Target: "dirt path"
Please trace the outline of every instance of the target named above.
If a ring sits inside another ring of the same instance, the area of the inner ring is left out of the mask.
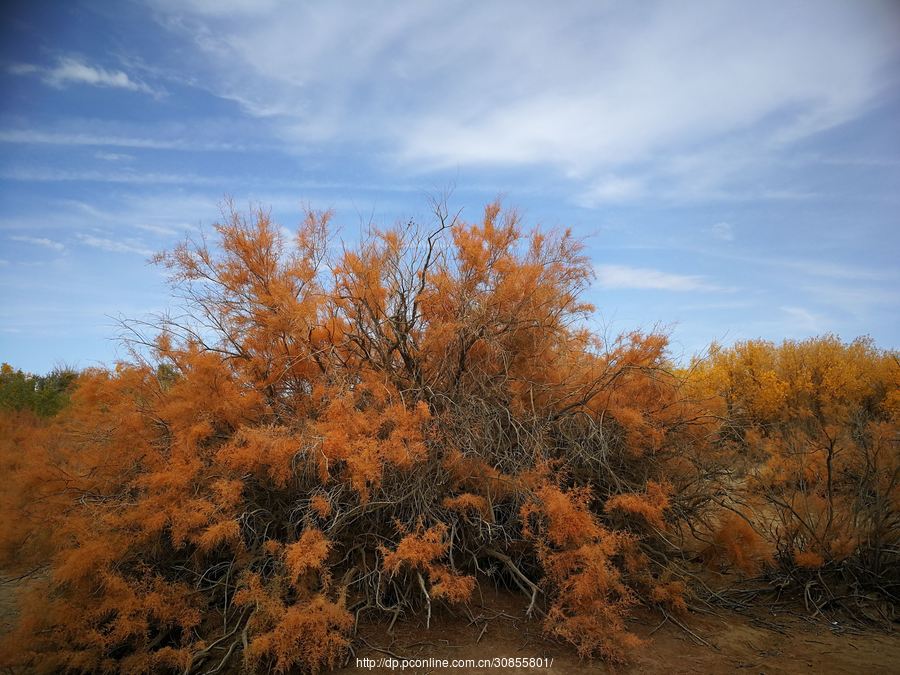
[[[520,657],[544,657],[553,659],[551,668],[466,668],[410,667],[402,673],[483,673],[487,674],[512,673],[578,674],[591,673],[657,673],[669,675],[693,673],[739,673],[775,675],[800,673],[831,674],[900,674],[900,634],[856,629],[821,621],[816,623],[788,614],[775,615],[768,613],[754,617],[732,614],[725,617],[692,615],[685,618],[685,624],[700,638],[712,646],[700,644],[683,630],[669,621],[661,625],[651,617],[630,624],[630,629],[646,640],[646,645],[635,652],[633,663],[613,669],[597,661],[579,660],[571,648],[542,638],[538,623],[524,620],[517,601],[507,598],[492,598],[483,609],[473,608],[473,613],[483,619],[470,624],[464,619],[435,616],[431,630],[422,625],[398,623],[391,637],[384,625],[361,629],[356,657],[376,660],[394,656],[415,659],[477,659]],[[402,672],[373,664],[372,668],[356,667],[352,657],[348,666],[335,672],[341,674]]]
[[[628,628],[646,640],[645,646],[635,651],[633,663],[613,669],[598,661],[581,661],[570,647],[543,638],[538,622],[524,619],[523,603],[517,596],[505,593],[492,593],[484,598],[483,606],[471,608],[477,621],[470,624],[467,619],[436,611],[430,629],[416,622],[398,622],[392,636],[387,633],[387,623],[362,625],[356,643],[356,657],[378,660],[388,657],[426,659],[553,658],[551,667],[445,668],[410,667],[404,670],[381,667],[356,667],[352,657],[348,666],[333,672],[343,675],[366,673],[481,673],[493,675],[520,673],[555,675],[601,673],[682,675],[690,673],[768,675],[804,673],[817,674],[900,674],[900,632],[887,633],[832,624],[826,621],[812,622],[791,614],[760,613],[753,617],[734,614],[723,616],[690,615],[683,620],[689,629],[712,646],[703,646],[671,621],[660,625],[656,617],[649,615],[630,623]],[[13,616],[10,585],[0,586],[0,618],[6,625]],[[237,662],[227,672],[239,672]]]

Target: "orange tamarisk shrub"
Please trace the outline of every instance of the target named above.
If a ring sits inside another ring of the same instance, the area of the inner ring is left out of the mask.
[[[475,580],[473,576],[461,575],[437,561],[445,555],[449,548],[449,543],[446,539],[447,531],[446,525],[442,523],[427,529],[408,534],[400,541],[395,550],[391,551],[381,547],[384,569],[393,576],[405,568],[415,571],[423,592],[429,604],[431,598],[444,598],[450,602],[457,603],[468,600],[474,588]],[[431,583],[430,594],[426,588],[422,573],[426,574]]]
[[[737,344],[731,350],[714,347],[707,363],[697,365],[696,382],[720,400],[730,440],[749,463],[736,485],[748,503],[760,503],[755,513],[746,513],[767,536],[782,567],[811,570],[831,566],[834,570],[856,568],[855,577],[883,586],[885,580],[896,577],[900,539],[900,453],[897,448],[900,419],[897,403],[900,386],[900,365],[896,353],[878,351],[867,338],[844,344],[832,335],[798,342],[788,341],[780,345],[758,341]],[[756,540],[732,532],[734,544],[743,538],[750,556]],[[735,556],[737,565],[748,558]]]
[[[661,529],[665,527],[663,520],[663,512],[669,505],[669,495],[672,486],[648,480],[645,492],[640,494],[632,493],[625,493],[612,496],[605,504],[606,513],[617,512],[639,516],[648,524]]]
[[[569,233],[524,232],[519,215],[490,203],[476,222],[466,222],[437,202],[429,232],[411,224],[365,233],[359,244],[328,256],[329,213],[308,213],[290,246],[265,210],[245,218],[228,205],[212,241],[189,241],[155,259],[170,272],[178,310],[155,321],[129,323],[132,362],[80,374],[67,406],[55,416],[20,424],[22,411],[0,413],[0,463],[11,478],[0,489],[0,514],[9,525],[0,535],[0,561],[9,573],[31,575],[23,593],[19,621],[0,649],[2,665],[46,672],[221,672],[241,661],[248,670],[315,671],[339,664],[352,640],[355,621],[381,615],[413,617],[436,603],[463,604],[484,580],[523,590],[530,601],[528,613],[544,613],[547,631],[572,642],[581,652],[620,661],[637,642],[623,624],[635,605],[682,608],[690,592],[679,575],[686,532],[713,513],[726,469],[710,445],[716,422],[668,359],[664,335],[633,333],[605,342],[587,329],[591,307],[580,299],[593,274],[581,244]],[[870,455],[886,463],[890,429],[872,426]]]
[[[463,493],[453,497],[448,497],[443,500],[443,504],[446,508],[457,511],[464,514],[469,513],[477,514],[486,520],[490,521],[492,519],[490,506],[486,498],[472,493]]]
[[[275,545],[269,547],[277,568],[281,570],[280,557],[283,561],[283,570],[264,581],[258,573],[249,572],[240,582],[240,589],[234,599],[235,605],[251,612],[244,630],[251,636],[244,655],[246,665],[253,671],[265,665],[273,666],[276,672],[285,672],[297,665],[316,673],[323,667],[332,668],[338,664],[349,643],[346,634],[352,623],[352,616],[345,607],[345,595],[342,591],[336,600],[329,599],[328,592],[331,585],[331,576],[327,560],[333,544],[317,528],[307,528],[296,542],[283,547]]]
[[[745,574],[751,576],[759,573],[769,557],[766,544],[761,535],[755,531],[746,518],[740,514],[732,512],[726,512],[714,534],[711,544],[702,552],[707,564],[736,568]]]
[[[539,559],[546,574],[547,586],[553,597],[544,625],[547,632],[571,642],[582,656],[600,655],[611,661],[624,661],[628,649],[640,645],[640,640],[625,629],[624,621],[629,611],[637,602],[637,598],[612,560],[632,538],[626,533],[609,531],[600,524],[589,508],[590,495],[586,489],[565,492],[550,483],[538,491],[536,500],[523,506],[522,515],[527,535],[535,540]]]
[[[331,503],[327,496],[320,494],[314,494],[310,500],[310,507],[317,516],[322,519],[327,519],[332,513],[333,508]]]
[[[371,371],[363,371],[351,391],[331,390],[329,403],[322,412],[313,430],[324,439],[320,450],[319,473],[324,483],[329,475],[330,467],[337,463],[342,464],[345,477],[364,501],[368,499],[371,485],[377,487],[386,468],[405,469],[422,460],[426,454],[423,439],[423,428],[431,417],[427,404],[421,401],[413,406],[406,406],[398,390]]]
[[[248,573],[240,582],[234,601],[235,606],[242,609],[241,617],[250,615],[244,627],[244,637],[251,636],[244,653],[245,664],[251,671],[261,670],[264,666],[273,667],[276,672],[284,672],[298,666],[312,673],[337,666],[349,643],[346,635],[353,623],[353,616],[346,610],[343,593],[334,601],[327,597],[329,578],[323,562],[317,555],[325,552],[317,551],[306,553],[289,548],[286,557],[288,575],[275,574],[266,582],[257,573]],[[298,584],[297,567],[301,577],[321,571],[319,590]]]

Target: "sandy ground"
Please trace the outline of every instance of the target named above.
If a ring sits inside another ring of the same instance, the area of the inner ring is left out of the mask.
[[[473,606],[474,624],[466,618],[435,615],[430,629],[419,623],[398,623],[390,636],[385,625],[361,627],[355,657],[377,659],[389,657],[460,659],[487,659],[493,657],[552,657],[551,668],[409,668],[406,673],[552,673],[664,673],[668,675],[698,673],[791,674],[795,673],[900,674],[900,632],[887,632],[833,624],[826,620],[812,621],[795,614],[763,612],[750,616],[728,613],[722,616],[691,614],[681,620],[697,638],[670,622],[663,623],[649,615],[633,621],[628,628],[646,640],[645,646],[635,651],[632,663],[614,668],[597,661],[580,660],[570,647],[543,638],[538,623],[524,619],[521,606],[516,598],[499,594],[481,607]],[[342,674],[402,672],[377,665],[371,668],[356,667],[352,657],[348,666],[334,672]]]
[[[659,623],[659,618],[650,614],[634,619],[628,628],[646,641],[628,665],[612,668],[599,661],[580,660],[571,647],[542,637],[539,623],[524,618],[524,602],[515,594],[484,590],[483,602],[470,607],[475,622],[460,614],[454,616],[444,610],[436,609],[430,629],[418,621],[399,621],[390,635],[387,622],[372,624],[373,616],[364,617],[348,666],[333,672],[343,675],[366,673],[483,673],[488,674],[539,673],[560,675],[594,673],[657,673],[669,675],[693,673],[767,675],[802,673],[829,674],[900,674],[900,630],[888,632],[820,620],[812,621],[798,613],[759,610],[751,616],[723,612],[722,616],[691,614],[680,620],[696,637],[670,622]],[[401,658],[479,659],[520,657],[553,659],[550,668],[418,668],[356,667],[354,657],[374,659]],[[10,584],[0,585],[0,622],[7,631],[15,613]],[[232,663],[222,672],[239,673],[239,663]]]

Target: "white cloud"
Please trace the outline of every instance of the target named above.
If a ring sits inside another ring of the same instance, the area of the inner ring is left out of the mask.
[[[20,63],[16,63],[7,67],[7,72],[14,75],[27,75],[40,72],[41,68],[33,64]]]
[[[762,259],[760,262],[796,271],[806,275],[815,276],[839,280],[878,281],[897,280],[900,275],[894,271],[876,269],[868,267],[862,267],[821,260],[817,261],[797,259],[789,259],[776,258],[772,259]]]
[[[802,138],[853,119],[866,111],[889,81],[889,65],[899,52],[892,26],[898,14],[889,2],[850,3],[831,0],[756,3],[751,11],[739,3],[696,4],[567,2],[565,12],[542,2],[462,4],[458,2],[432,3],[372,2],[364,5],[287,3],[251,12],[243,0],[236,0],[238,15],[228,16],[204,0],[195,0],[185,9],[164,1],[164,24],[200,46],[205,64],[196,80],[221,97],[238,102],[250,114],[271,119],[290,146],[301,147],[325,141],[368,143],[410,167],[424,169],[485,164],[516,165],[549,164],[584,177],[600,202],[644,195],[648,182],[663,182],[661,194],[715,194],[727,180]],[[758,190],[765,198],[781,199],[795,194],[789,186],[773,185]],[[666,164],[667,158],[692,157],[692,162]],[[739,147],[750,151],[751,158],[739,160]]]
[[[604,288],[613,289],[659,290],[682,292],[687,291],[712,291],[725,290],[715,285],[708,283],[702,276],[667,273],[656,269],[632,267],[623,265],[605,265],[598,265],[595,269],[600,286]]]
[[[182,10],[187,9],[200,15],[221,16],[249,15],[264,14],[279,6],[279,0],[156,0],[155,4],[162,8],[172,10]]]
[[[226,178],[191,174],[179,174],[148,172],[107,171],[85,170],[50,169],[38,167],[34,168],[13,168],[0,171],[0,178],[8,180],[31,182],[66,182],[70,181],[151,185],[160,184],[183,185],[204,185],[220,187],[230,183]]]
[[[174,236],[179,234],[179,231],[173,228],[159,225],[147,224],[136,224],[135,227],[142,230],[158,235],[165,236]],[[190,229],[186,227],[185,229]]]
[[[77,236],[80,241],[89,246],[110,252],[139,254],[147,257],[152,256],[154,252],[146,247],[143,243],[138,240],[133,239],[117,240],[80,233]]]
[[[114,134],[99,134],[87,132],[57,131],[47,131],[35,129],[2,129],[0,133],[0,142],[9,143],[85,146],[106,146],[161,150],[186,150],[227,151],[244,149],[239,145],[225,142],[208,142],[178,138],[159,138],[126,136]]]
[[[105,161],[115,162],[130,161],[134,159],[133,155],[123,153],[101,152],[95,152],[95,158]]]
[[[108,70],[101,67],[89,65],[80,59],[72,57],[64,57],[59,60],[54,67],[43,67],[32,64],[15,64],[7,68],[8,72],[17,75],[39,75],[42,81],[51,86],[61,88],[74,84],[81,84],[99,87],[117,88],[157,95],[158,92],[145,83],[130,78],[128,74],[119,70]]]
[[[724,222],[719,222],[712,225],[710,229],[710,232],[714,238],[723,241],[732,241],[735,239],[734,228],[730,223]]]
[[[794,333],[798,332],[806,334],[816,334],[824,332],[826,323],[825,318],[806,309],[801,307],[787,306],[782,306],[780,309],[787,317],[791,324],[791,329],[788,331]]]
[[[592,207],[604,203],[627,201],[637,198],[645,194],[645,187],[641,181],[633,178],[622,178],[613,176],[601,179],[579,197],[579,201],[582,205]]]
[[[81,232],[122,241],[139,237],[142,230],[167,237],[195,231],[200,223],[214,221],[219,212],[217,196],[171,189],[164,186],[154,190],[120,191],[101,191],[95,194],[85,193],[81,200],[69,199],[54,199],[44,204],[43,210],[37,207],[14,218],[0,218],[0,231],[16,232],[41,230],[65,233]],[[141,241],[131,241],[138,248],[147,248]]]
[[[884,316],[897,315],[900,310],[900,293],[892,287],[881,287],[853,285],[841,284],[806,284],[801,289],[817,300],[817,305],[842,312],[847,315],[871,321],[872,314]]]
[[[47,238],[43,238],[21,235],[15,235],[8,238],[14,241],[31,244],[48,248],[58,251],[63,251],[66,247],[61,243]]]

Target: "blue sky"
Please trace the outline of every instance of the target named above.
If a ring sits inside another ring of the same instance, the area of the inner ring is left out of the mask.
[[[455,185],[451,203],[472,219],[498,193],[533,225],[570,227],[585,239],[598,276],[588,298],[598,306],[597,328],[608,333],[658,325],[670,327],[676,357],[700,351],[713,340],[800,338],[831,331],[847,339],[868,333],[884,348],[900,346],[900,4],[875,0],[747,2],[278,2],[274,0],[152,0],[145,2],[4,2],[0,62],[0,359],[39,373],[62,363],[85,367],[121,358],[114,317],[145,317],[169,306],[164,277],[146,257],[215,222],[222,197],[270,206],[280,224],[293,229],[304,205],[335,209],[342,237],[351,241],[369,218],[384,224],[411,217],[427,220],[427,195]]]

